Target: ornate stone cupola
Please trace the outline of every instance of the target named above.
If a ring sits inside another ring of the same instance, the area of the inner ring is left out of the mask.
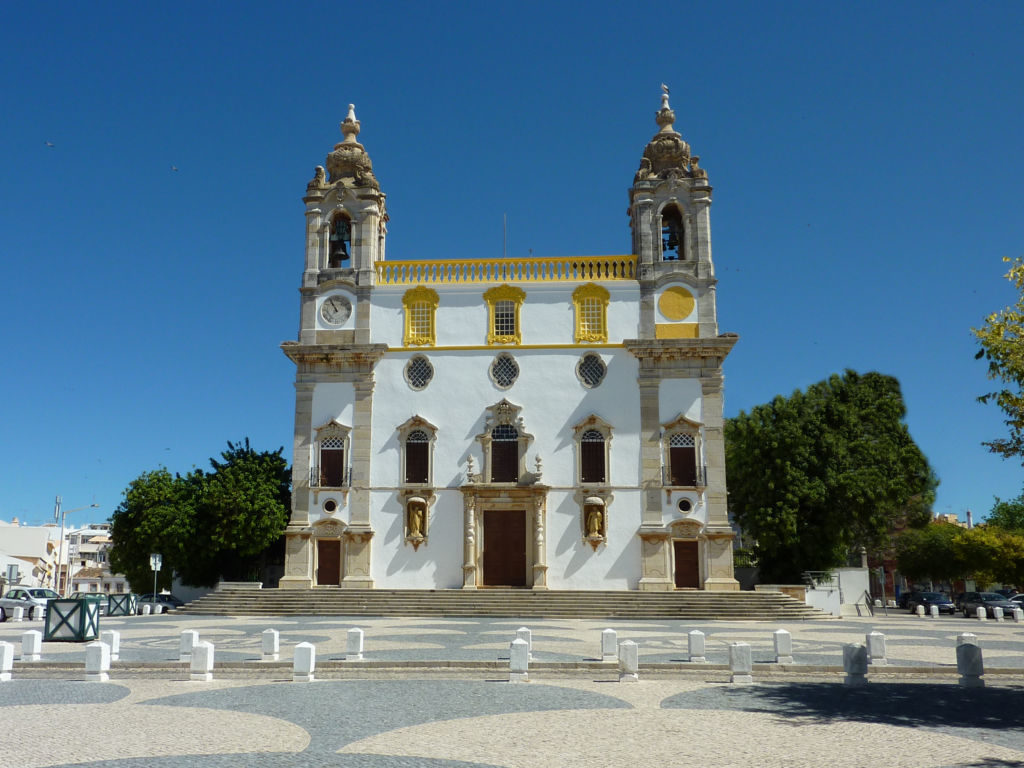
[[[669,103],[669,88],[662,84],[661,106],[655,117],[659,130],[646,146],[630,192],[630,214],[634,252],[639,258],[642,275],[655,276],[670,272],[684,271],[696,277],[707,277],[712,275],[708,210],[711,200],[711,190],[705,170],[699,167],[699,157],[690,153],[690,146],[674,128],[676,116]]]
[[[347,117],[339,126],[344,137],[326,157],[326,169],[318,165],[306,191],[307,239],[306,273],[316,281],[339,279],[359,285],[372,285],[374,263],[384,259],[387,216],[384,194],[373,172],[372,162],[363,145],[356,140],[362,126],[355,114],[354,105],[349,104]]]

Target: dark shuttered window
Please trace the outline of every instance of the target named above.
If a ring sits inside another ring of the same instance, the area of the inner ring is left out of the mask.
[[[422,430],[415,430],[408,435],[405,444],[405,483],[424,484],[429,482],[429,438],[426,432]]]
[[[580,445],[581,455],[581,483],[606,483],[606,464],[604,435],[596,430],[589,430],[583,434]]]
[[[697,482],[696,458],[695,441],[693,436],[685,433],[678,433],[671,436],[669,443],[670,477],[670,485],[677,486],[695,486]]]
[[[492,430],[491,453],[491,482],[518,482],[519,462],[519,456],[518,431],[512,425],[497,425]]]

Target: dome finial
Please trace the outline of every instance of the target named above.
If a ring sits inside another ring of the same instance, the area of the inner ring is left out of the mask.
[[[356,137],[360,131],[360,123],[356,117],[355,112],[354,104],[348,104],[348,113],[345,119],[340,125],[340,129],[344,136],[344,142],[355,143]]]
[[[669,96],[670,88],[662,82],[661,87],[662,92],[661,99],[661,107],[656,116],[656,121],[660,128],[660,133],[675,133],[673,125],[675,118],[675,114],[669,104]]]

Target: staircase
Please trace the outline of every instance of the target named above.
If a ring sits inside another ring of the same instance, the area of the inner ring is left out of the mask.
[[[535,591],[526,589],[432,590],[380,590],[321,588],[305,590],[279,589],[258,590],[225,588],[201,597],[174,612],[192,615],[275,616],[286,615],[316,616],[489,617],[598,619],[767,620],[794,620],[825,619],[831,616],[779,592],[729,592],[691,591],[650,592],[630,591]]]

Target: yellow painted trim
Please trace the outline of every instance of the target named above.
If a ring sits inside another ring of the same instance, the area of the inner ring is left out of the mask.
[[[572,294],[575,312],[574,340],[578,343],[597,343],[607,341],[607,309],[610,298],[608,290],[592,282],[578,287]],[[599,328],[583,330],[583,305],[588,300],[594,300],[600,302]]]
[[[419,261],[381,261],[374,264],[377,285],[461,284],[523,282],[576,282],[637,280],[637,257],[633,255],[612,256],[591,256],[535,258],[459,259]]]
[[[699,327],[697,323],[657,323],[655,326],[655,339],[686,339],[699,337]]]
[[[520,345],[522,340],[520,316],[520,311],[527,295],[522,289],[505,284],[492,288],[483,293],[483,297],[488,306],[488,324],[486,340],[488,344],[499,345]],[[495,334],[495,320],[496,304],[500,301],[511,301],[514,306],[514,330],[512,334]]]
[[[673,286],[666,289],[658,299],[658,309],[665,318],[672,321],[683,321],[691,315],[696,304],[696,300],[692,293],[685,288],[678,286]]]
[[[514,345],[515,349],[529,350],[584,349],[623,349],[626,345],[619,343],[606,343],[604,344],[526,344]],[[493,351],[494,347],[485,345],[469,345],[465,346],[435,346],[429,351]],[[422,348],[414,347],[389,347],[388,352],[422,352]]]
[[[436,311],[439,304],[439,297],[436,291],[420,286],[407,291],[403,296],[402,302],[404,309],[404,336],[403,341],[404,345],[431,346],[436,342]],[[422,333],[418,329],[414,329],[412,319],[414,306],[426,303],[429,313],[429,326],[426,333]]]

